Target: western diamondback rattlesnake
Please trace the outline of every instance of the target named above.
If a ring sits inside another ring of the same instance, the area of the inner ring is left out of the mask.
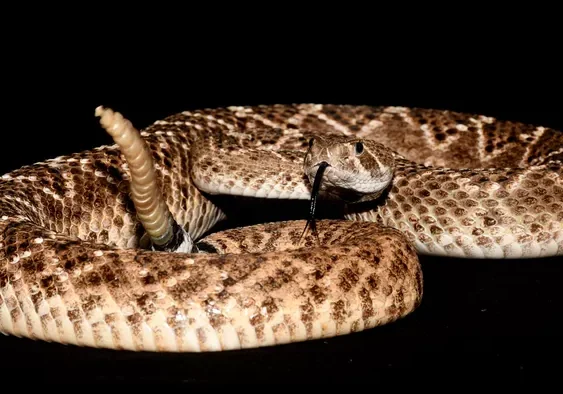
[[[477,258],[520,258],[563,254],[563,134],[555,130],[456,112],[406,108],[303,104],[207,109],[173,115],[146,128],[141,134],[143,142],[123,132],[133,127],[114,112],[98,110],[102,123],[120,145],[106,146],[28,166],[4,175],[0,181],[0,332],[29,338],[94,347],[156,351],[212,351],[274,345],[349,333],[388,323],[407,315],[419,305],[422,295],[422,272],[415,252]],[[301,239],[306,220],[276,222],[231,229],[199,239],[226,215],[213,201],[214,193],[274,199],[309,199],[310,181],[320,159],[329,162],[323,186],[342,185],[343,189],[322,189],[327,197],[337,190],[339,197],[367,200],[345,206],[345,220],[318,220],[318,240],[309,233]],[[187,254],[186,231],[204,253]],[[379,197],[372,200],[361,192],[358,179]],[[384,189],[387,170],[395,168],[389,187]],[[374,140],[392,149],[386,153]]]

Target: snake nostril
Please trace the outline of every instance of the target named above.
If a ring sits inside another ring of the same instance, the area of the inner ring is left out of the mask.
[[[314,142],[314,138],[311,138],[309,141],[309,148],[310,148],[312,147]]]

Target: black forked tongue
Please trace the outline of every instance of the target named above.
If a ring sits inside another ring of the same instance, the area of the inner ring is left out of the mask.
[[[316,205],[321,183],[324,173],[329,164],[323,161],[319,165],[313,184],[312,189],[310,202],[309,217],[305,228],[303,233],[301,237],[303,237],[306,232],[308,227],[310,226],[314,235],[319,243],[318,234],[316,226],[315,217]]]

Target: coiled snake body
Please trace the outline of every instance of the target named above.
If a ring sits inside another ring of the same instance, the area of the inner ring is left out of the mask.
[[[11,335],[82,346],[151,351],[212,351],[257,347],[341,335],[392,322],[414,311],[422,299],[422,272],[417,253],[478,258],[521,258],[563,255],[563,134],[556,130],[470,114],[414,108],[303,104],[208,109],[176,114],[153,124],[138,134],[120,114],[100,108],[96,112],[116,144],[27,166],[4,175],[0,181],[0,332]],[[316,220],[317,235],[306,231],[306,220],[271,222],[230,229],[200,238],[227,216],[214,201],[215,194],[262,199],[310,199],[311,185],[320,161],[328,163],[320,198],[344,203],[343,219]]]

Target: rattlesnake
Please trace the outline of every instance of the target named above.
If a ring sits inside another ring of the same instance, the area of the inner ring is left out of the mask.
[[[417,253],[480,258],[524,258],[563,254],[563,134],[553,129],[450,111],[413,108],[302,104],[207,109],[175,114],[152,124],[140,133],[144,141],[122,133],[133,126],[118,113],[98,108],[97,114],[118,145],[109,145],[24,167],[4,175],[0,181],[0,332],[27,338],[101,348],[155,351],[211,351],[258,347],[346,334],[392,322],[416,310],[424,292]],[[336,198],[322,187],[326,201],[359,200],[343,206],[343,218],[316,219],[316,233],[303,231],[308,223],[305,219],[262,223],[206,234],[227,217],[215,194],[226,194],[227,205],[237,211],[236,198],[287,200],[309,200],[310,184],[315,171],[313,155],[331,161],[332,173],[327,171],[325,186],[333,182],[344,186]],[[380,177],[374,195],[347,192],[361,178],[366,182],[369,167]],[[200,253],[185,254],[193,245]],[[132,174],[139,182],[131,188]]]

